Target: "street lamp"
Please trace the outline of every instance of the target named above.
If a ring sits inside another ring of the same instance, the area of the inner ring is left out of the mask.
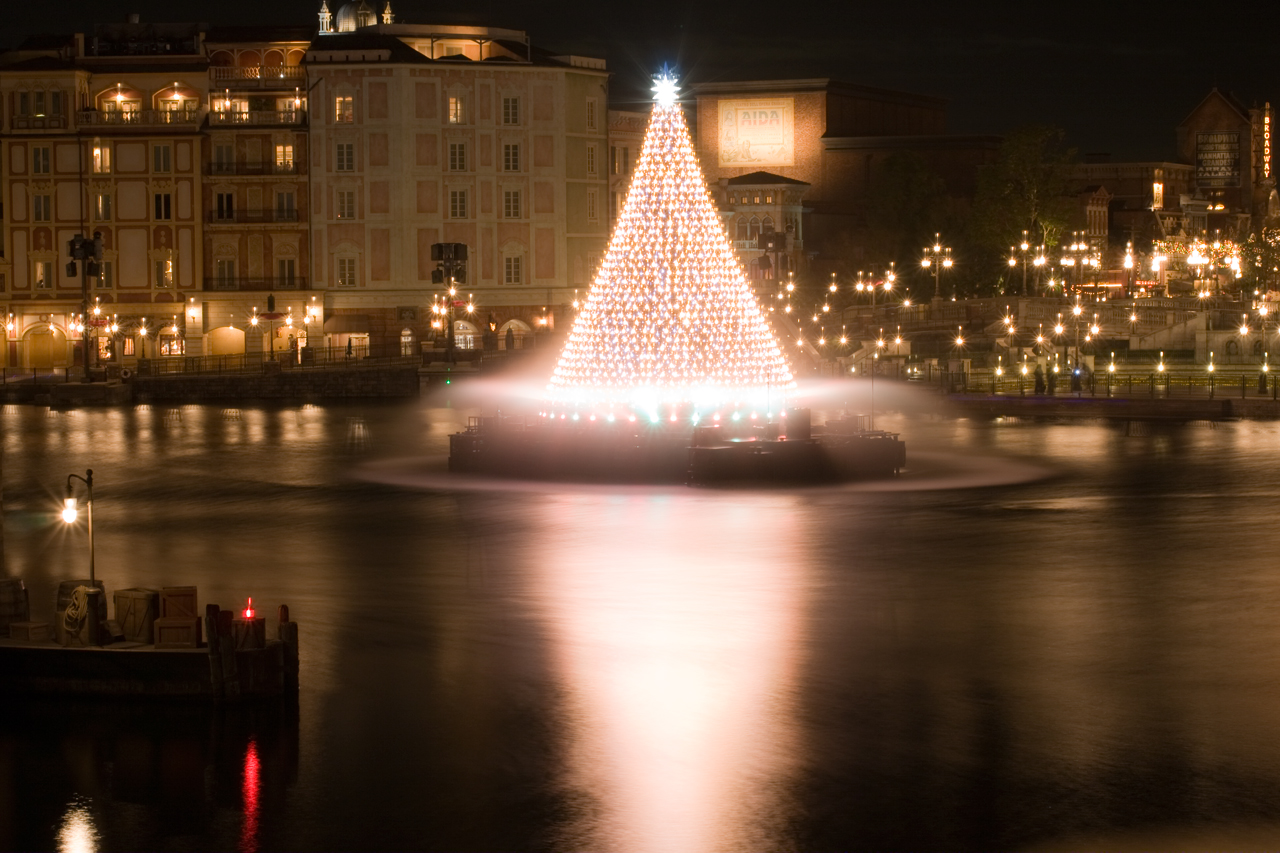
[[[940,275],[944,268],[948,270],[952,267],[951,249],[942,245],[939,233],[935,233],[935,242],[931,247],[926,246],[923,251],[921,266],[927,271],[932,270],[935,280],[934,300],[939,300],[941,296],[940,291]]]
[[[1024,230],[1022,236],[1022,240],[1017,247],[1011,247],[1008,263],[1011,268],[1017,266],[1020,260],[1022,268],[1022,295],[1027,296],[1027,273],[1028,255],[1031,248],[1028,238],[1028,231]]]
[[[95,577],[93,529],[92,510],[92,496],[93,474],[92,469],[87,469],[85,475],[69,474],[67,478],[62,519],[68,524],[74,523],[78,516],[77,500],[74,496],[72,480],[79,480],[85,484],[87,495],[85,504],[87,521],[89,553],[89,573],[90,585],[94,587]]]

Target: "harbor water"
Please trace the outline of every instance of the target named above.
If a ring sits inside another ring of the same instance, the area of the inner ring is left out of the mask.
[[[96,572],[109,589],[197,585],[200,605],[289,607],[301,627],[301,689],[295,701],[237,706],[21,697],[0,691],[0,848],[28,850],[554,850],[644,851],[1110,849],[1263,847],[1280,835],[1280,427],[1260,420],[1158,427],[957,418],[944,413],[879,414],[875,426],[904,434],[909,466],[898,480],[826,488],[702,489],[458,480],[443,470],[448,436],[478,412],[466,401],[441,395],[403,403],[331,406],[152,405],[66,410],[10,405],[1,409],[6,573],[27,582],[35,618],[50,619],[58,582],[86,574],[86,531],[58,517],[66,476],[93,468]]]

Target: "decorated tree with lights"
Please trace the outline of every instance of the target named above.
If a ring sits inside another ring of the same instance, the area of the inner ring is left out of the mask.
[[[697,162],[672,77],[664,73],[654,87],[657,95],[637,166],[609,248],[574,324],[548,389],[552,406],[559,409],[628,410],[654,414],[691,406],[695,412],[725,408],[775,410],[795,381],[725,233]]]

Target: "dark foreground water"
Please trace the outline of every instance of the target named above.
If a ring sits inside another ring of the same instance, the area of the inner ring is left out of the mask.
[[[503,485],[455,488],[438,472],[447,437],[469,412],[431,399],[398,406],[253,408],[162,406],[60,412],[8,405],[2,413],[7,571],[28,581],[37,615],[51,608],[57,581],[84,575],[85,531],[68,531],[55,514],[66,473],[95,468],[98,575],[112,588],[198,584],[201,603],[290,605],[302,631],[302,690],[296,702],[246,708],[35,701],[0,691],[0,848],[24,849],[768,851],[772,850],[1275,847],[1280,825],[1280,424],[1244,422],[1131,435],[1101,424],[982,423],[921,416],[880,419],[909,438],[913,470],[888,487],[763,491]]]

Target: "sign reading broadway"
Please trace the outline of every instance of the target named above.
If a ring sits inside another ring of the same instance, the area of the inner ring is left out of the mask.
[[[1229,132],[1206,132],[1197,134],[1196,155],[1196,182],[1199,187],[1239,187],[1241,182],[1240,147],[1240,133],[1236,131]]]

